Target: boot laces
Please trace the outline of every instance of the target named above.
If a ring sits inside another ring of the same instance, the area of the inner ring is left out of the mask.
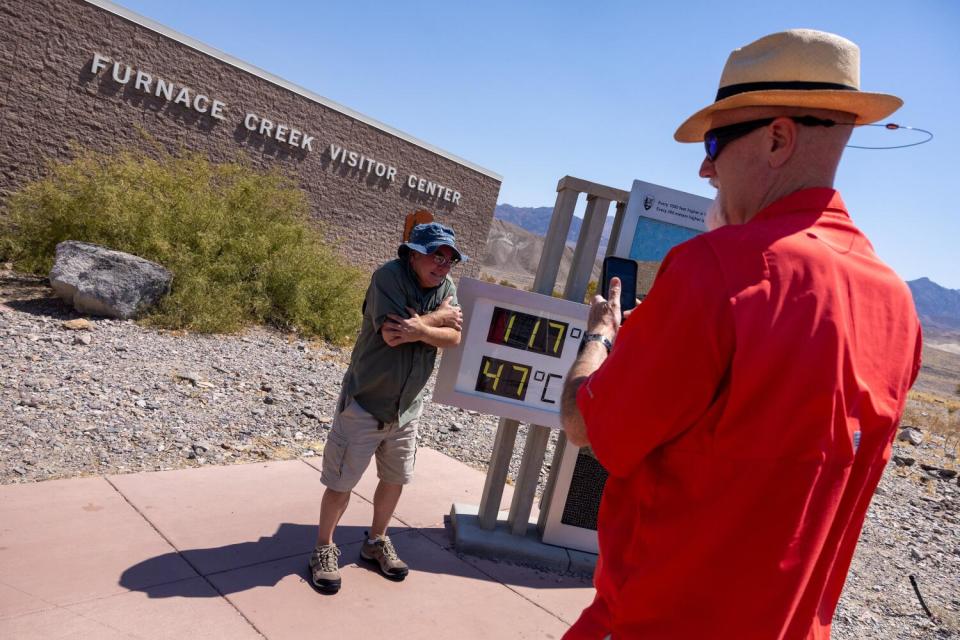
[[[318,548],[317,553],[318,558],[321,569],[326,572],[336,571],[338,568],[338,558],[341,554],[339,548],[334,545],[328,545]]]
[[[384,554],[388,559],[393,560],[399,560],[398,555],[389,537],[383,536],[377,541],[382,545],[382,549]]]

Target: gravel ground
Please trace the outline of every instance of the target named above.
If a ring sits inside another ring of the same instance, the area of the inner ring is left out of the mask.
[[[51,296],[43,281],[0,271],[0,484],[10,484],[86,475],[123,473],[314,456],[321,454],[349,351],[260,328],[237,336],[203,336],[147,329],[127,320],[83,319]],[[956,452],[935,434],[925,434],[922,445],[898,442],[894,453],[901,459],[888,467],[872,506],[834,622],[834,639],[960,638],[960,487],[949,471],[956,468]],[[422,419],[421,444],[484,470],[491,451],[498,419],[429,403]],[[935,620],[924,614],[908,578],[913,574]],[[517,473],[525,430],[521,428],[510,474]],[[545,479],[555,437],[551,441],[541,479]],[[73,320],[87,328],[69,328],[63,323]]]
[[[119,473],[319,455],[322,451],[350,351],[261,328],[236,336],[205,336],[144,328],[131,321],[82,318],[54,297],[41,280],[0,273],[0,483],[22,482],[103,473]],[[489,459],[498,419],[473,412],[427,403],[421,423],[421,443],[483,470]],[[542,475],[544,482],[554,450],[552,437]],[[521,451],[517,451],[511,464],[511,477],[518,472]],[[518,435],[521,450],[526,431],[522,426]],[[73,319],[87,328],[67,328]]]

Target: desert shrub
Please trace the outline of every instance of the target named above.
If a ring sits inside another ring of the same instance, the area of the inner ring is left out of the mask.
[[[588,283],[585,295],[585,303],[590,304],[593,298],[598,292],[598,281],[594,280],[588,281]]]
[[[519,288],[514,284],[508,280],[504,279],[501,279],[498,284],[502,286],[513,288]]]
[[[156,326],[206,332],[230,332],[261,323],[341,342],[355,335],[359,325],[364,279],[361,270],[343,264],[343,260],[325,245],[320,230],[308,220],[308,204],[304,193],[279,173],[261,173],[241,162],[212,163],[199,154],[176,155],[158,152],[154,158],[138,151],[113,155],[85,152],[73,160],[52,165],[47,177],[28,185],[8,199],[5,215],[0,216],[0,247],[18,270],[44,275],[52,266],[56,244],[64,240],[86,241],[140,256],[164,265],[174,273],[172,291],[144,320]]]

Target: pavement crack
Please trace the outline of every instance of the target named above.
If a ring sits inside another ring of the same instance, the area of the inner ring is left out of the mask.
[[[101,476],[134,511],[154,530],[198,576],[233,609],[255,631],[263,638],[267,637],[248,616],[235,605],[233,601],[229,598],[190,561],[182,552],[146,515],[142,510],[129,499],[109,477]]]

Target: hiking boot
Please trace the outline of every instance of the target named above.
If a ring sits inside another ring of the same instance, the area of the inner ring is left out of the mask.
[[[314,586],[324,593],[337,593],[341,586],[341,576],[338,566],[338,557],[342,554],[335,544],[316,546],[308,561],[311,572],[311,578]]]
[[[363,543],[360,553],[362,559],[379,565],[380,572],[385,576],[393,580],[402,581],[408,574],[408,566],[399,558],[389,536],[383,535],[377,537],[372,544],[368,541]]]

